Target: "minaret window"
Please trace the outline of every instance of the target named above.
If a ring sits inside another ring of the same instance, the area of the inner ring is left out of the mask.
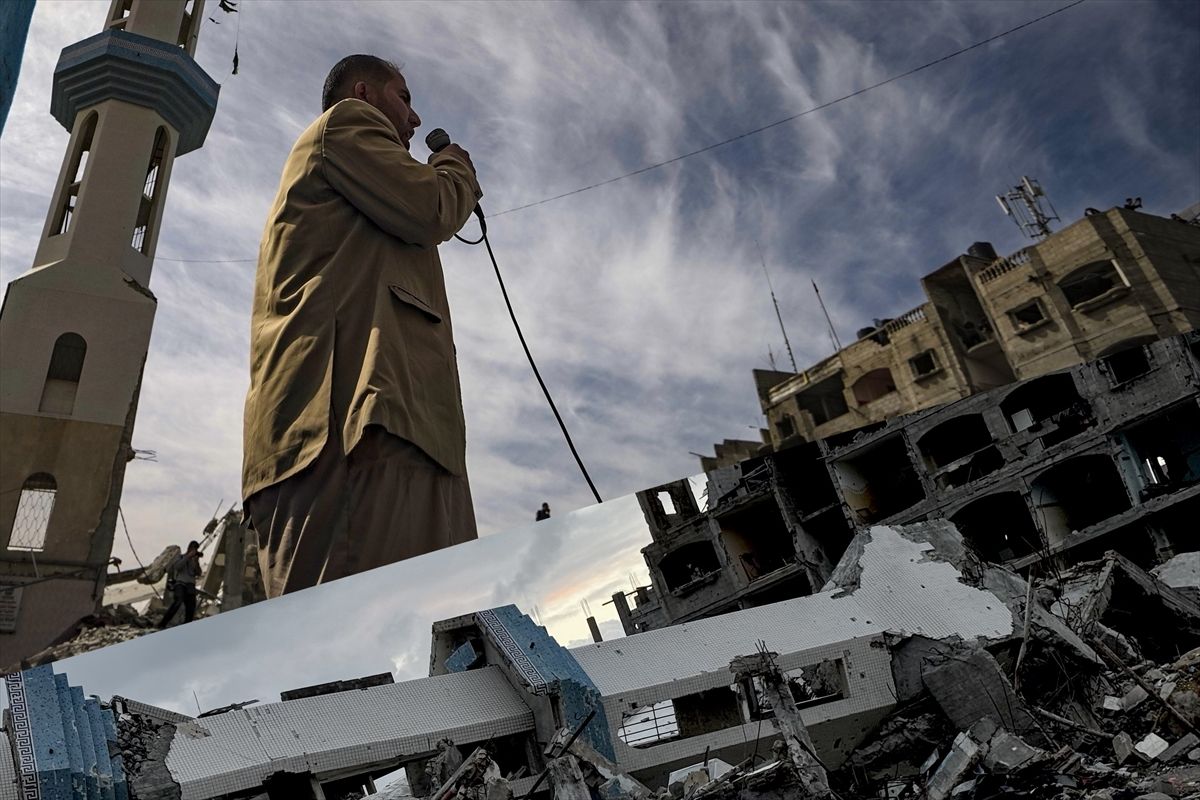
[[[148,255],[151,238],[150,227],[154,218],[160,193],[160,172],[165,154],[168,140],[168,134],[165,128],[160,127],[156,136],[154,145],[148,165],[138,215],[131,242],[133,248]]]
[[[200,14],[197,13],[197,0],[188,0],[181,22],[177,44],[190,54],[194,49],[194,43]]]
[[[77,139],[65,176],[65,183],[61,192],[58,210],[55,217],[51,235],[58,235],[66,232],[69,228],[79,194],[95,132],[98,114],[92,112],[85,121]]]
[[[127,23],[133,4],[133,0],[114,0],[110,16],[108,28],[123,29]]]
[[[68,415],[72,413],[87,348],[86,341],[77,333],[65,333],[57,339],[53,350],[40,404],[39,412]]]
[[[57,486],[54,477],[45,473],[38,473],[29,477],[23,484],[8,542],[8,550],[39,551],[44,550],[48,525],[54,504]]]

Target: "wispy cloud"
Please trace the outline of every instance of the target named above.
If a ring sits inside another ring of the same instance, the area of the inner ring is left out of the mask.
[[[1199,113],[1189,90],[1199,67],[1200,10],[1184,2],[1092,2],[937,68],[692,159],[583,194],[492,219],[491,238],[530,345],[602,494],[613,497],[695,470],[694,456],[725,437],[752,437],[760,416],[749,370],[786,359],[759,262],[759,242],[801,367],[828,354],[828,336],[809,281],[817,280],[843,339],[873,317],[893,316],[921,302],[916,279],[983,238],[1008,251],[1021,245],[1016,229],[1000,216],[991,197],[1022,173],[1038,175],[1065,217],[1139,193],[1154,213],[1175,211],[1200,197]],[[329,66],[345,53],[376,52],[403,62],[426,128],[442,126],[471,150],[493,213],[630,171],[779,119],[914,66],[1060,5],[1038,1],[995,4],[935,3],[281,3],[245,0],[240,15],[239,76],[228,75],[237,19],[204,25],[197,60],[223,84],[220,105],[206,146],[175,163],[159,254],[193,259],[252,259],[283,161],[296,135],[318,112],[319,89]],[[158,261],[151,286],[160,299],[134,445],[159,452],[158,462],[131,464],[123,504],[141,556],[192,537],[220,500],[237,500],[252,265]],[[442,247],[456,329],[469,441],[469,468],[482,531],[526,523],[543,500],[561,512],[593,502],[525,363],[482,248]],[[7,282],[29,267],[68,135],[47,114],[50,80],[59,49],[99,30],[108,3],[44,0],[37,5],[18,91],[0,146],[0,277]]]

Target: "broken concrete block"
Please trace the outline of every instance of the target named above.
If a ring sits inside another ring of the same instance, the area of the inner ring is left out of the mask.
[[[965,732],[960,732],[955,739],[950,751],[929,780],[926,797],[930,800],[945,800],[954,789],[981,759],[983,748]]]
[[[1105,695],[1102,706],[1105,710],[1112,711],[1121,711],[1123,707],[1121,698],[1110,695]]]
[[[1176,681],[1169,681],[1162,684],[1159,689],[1159,697],[1166,700],[1173,692],[1178,684]]]
[[[1189,752],[1187,756],[1188,760],[1193,761],[1200,761],[1200,748],[1196,748]]]
[[[1118,765],[1124,764],[1133,754],[1134,748],[1131,736],[1127,733],[1122,731],[1113,737],[1112,744]]]
[[[993,717],[1006,729],[1022,734],[1036,727],[1034,720],[991,654],[984,649],[972,649],[967,656],[956,656],[939,665],[926,668],[922,674],[922,680],[947,717],[961,730],[966,730],[982,718]]]
[[[1194,734],[1189,733],[1183,737],[1157,755],[1156,760],[1165,763],[1169,763],[1188,751],[1200,744],[1200,738]]]
[[[689,773],[683,782],[684,796],[689,796],[696,792],[699,788],[707,784],[711,781],[707,769],[702,768]]]
[[[985,767],[991,772],[1003,774],[1013,772],[1027,765],[1042,755],[1043,751],[1027,744],[1018,737],[1006,731],[1001,729],[992,736],[989,742],[987,752],[983,760]]]
[[[1131,711],[1144,701],[1149,697],[1149,693],[1140,686],[1134,686],[1122,699],[1121,703],[1123,711]]]
[[[1150,759],[1153,759],[1169,748],[1169,744],[1166,740],[1154,733],[1150,733],[1135,745],[1134,749]]]

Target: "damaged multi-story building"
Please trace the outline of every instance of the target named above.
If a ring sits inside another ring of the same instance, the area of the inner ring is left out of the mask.
[[[715,446],[715,456],[700,459],[704,471],[802,441],[813,441],[1088,361],[1136,350],[1141,344],[1200,328],[1200,203],[1166,219],[1128,207],[1096,210],[1057,232],[1042,231],[1036,243],[1001,258],[990,243],[981,242],[921,279],[925,303],[860,330],[856,341],[799,373],[755,369],[754,380],[767,425],[761,442],[728,440]]]
[[[1094,361],[1001,386],[957,401],[708,471],[707,507],[701,510],[687,481],[678,481],[637,493],[653,540],[643,550],[652,585],[613,597],[626,633],[643,631],[811,593],[823,585],[856,531],[873,524],[901,524],[930,519],[950,519],[980,556],[1025,572],[1044,561],[1059,566],[1095,558],[1111,548],[1147,569],[1180,552],[1200,549],[1200,332],[1130,346]]]
[[[876,527],[860,532],[820,592],[799,598],[569,649],[513,605],[481,611],[434,623],[429,677],[395,683],[390,673],[282,692],[278,703],[236,703],[192,717],[119,696],[103,703],[45,665],[6,676],[9,704],[0,738],[0,796],[36,800],[106,797],[115,800],[352,800],[376,794],[376,781],[403,767],[411,794],[424,797],[650,800],[651,796],[694,796],[701,783],[782,774],[780,792],[711,794],[714,799],[831,797],[829,776],[851,781],[864,771],[895,775],[894,761],[924,760],[937,737],[966,730],[1001,756],[1018,746],[1028,753],[1051,750],[1057,737],[1032,718],[1035,710],[1006,675],[1025,672],[1025,697],[1044,697],[1046,680],[1037,677],[1047,663],[1070,665],[1080,675],[1101,676],[1108,647],[1118,647],[1126,660],[1145,655],[1171,660],[1200,643],[1200,606],[1114,552],[1098,567],[1066,576],[1055,590],[1071,612],[1064,618],[1029,600],[1038,594],[1014,572],[979,560],[947,521]],[[1052,716],[1073,713],[1076,726],[1099,725],[1078,702],[1092,683],[1077,680],[1075,693],[1054,692]],[[872,744],[873,737],[887,736],[916,712],[923,732],[902,748]],[[942,749],[945,794],[971,767]],[[458,791],[455,783],[476,766],[487,791]],[[1191,684],[1179,682],[1169,689],[1187,693]]]

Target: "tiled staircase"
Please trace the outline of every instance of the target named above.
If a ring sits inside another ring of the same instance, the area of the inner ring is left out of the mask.
[[[81,687],[69,687],[66,675],[55,675],[50,666],[42,666],[4,676],[9,703],[5,726],[16,773],[16,784],[0,786],[0,798],[10,796],[15,788],[15,796],[21,800],[130,800],[121,756],[117,748],[117,732],[112,712],[95,698],[85,698]]]

